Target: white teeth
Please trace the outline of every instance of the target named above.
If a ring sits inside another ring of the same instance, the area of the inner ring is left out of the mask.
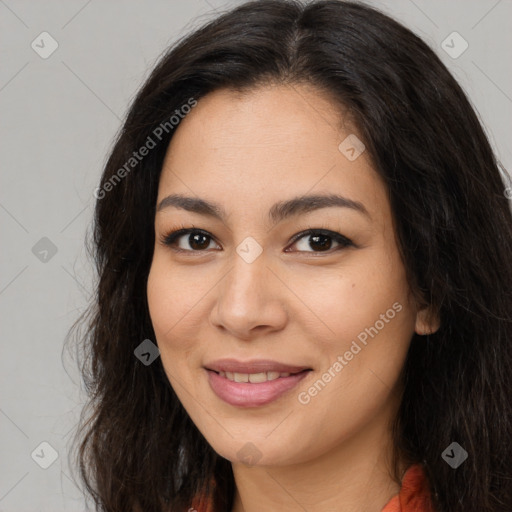
[[[253,383],[259,383],[274,380],[281,377],[286,377],[290,376],[290,373],[282,373],[273,371],[250,374],[232,372],[228,372],[218,371],[219,375],[226,378],[231,381],[244,383],[248,382]]]
[[[267,374],[263,372],[264,373],[250,374],[249,375],[249,382],[254,383],[258,383],[267,381]]]

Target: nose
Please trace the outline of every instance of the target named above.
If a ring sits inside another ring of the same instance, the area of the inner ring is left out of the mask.
[[[249,263],[235,252],[231,268],[215,289],[217,294],[216,301],[211,313],[211,321],[214,326],[229,333],[234,337],[246,340],[283,329],[289,317],[285,307],[286,293],[284,284],[275,276],[275,271],[270,268],[264,252],[257,259]]]

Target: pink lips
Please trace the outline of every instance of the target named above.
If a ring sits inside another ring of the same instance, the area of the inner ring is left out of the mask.
[[[269,360],[255,360],[243,363],[233,359],[223,359],[205,365],[210,386],[216,395],[224,401],[231,405],[241,407],[254,407],[264,405],[273,401],[296,386],[308,373],[309,368],[302,366],[294,366]],[[217,372],[226,372],[250,374],[268,372],[290,373],[289,377],[280,377],[273,380],[257,383],[231,381],[226,377],[222,376]]]

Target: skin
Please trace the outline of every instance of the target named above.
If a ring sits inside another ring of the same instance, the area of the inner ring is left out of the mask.
[[[269,510],[321,512],[334,510],[379,512],[400,487],[391,477],[391,425],[401,397],[398,379],[413,332],[435,331],[439,325],[427,324],[427,309],[420,310],[413,299],[397,247],[393,219],[385,185],[373,168],[367,151],[351,162],[337,147],[354,130],[333,102],[319,91],[307,85],[265,85],[243,94],[228,90],[216,91],[201,99],[177,128],[167,151],[159,185],[157,204],[168,195],[178,193],[219,203],[228,213],[224,221],[170,206],[156,212],[154,255],[147,285],[149,308],[165,371],[184,408],[215,451],[232,463],[237,488],[232,512]],[[226,404],[212,392],[203,365],[224,356],[243,360],[262,358],[313,368],[298,386],[268,405],[246,408]],[[268,210],[277,202],[309,194],[339,194],[363,204],[369,216],[348,208],[330,207],[292,216],[273,226],[268,219]],[[346,352],[364,329],[374,325],[395,302],[403,307],[306,405],[298,400],[299,393],[306,391]],[[159,239],[182,226],[205,230],[210,234],[201,251],[183,234],[176,245],[189,252],[181,255]],[[292,236],[310,227],[341,233],[356,245],[343,248],[331,237],[331,248],[323,252],[308,234],[292,244]],[[236,248],[248,236],[254,238],[264,252],[250,264],[238,255]],[[251,467],[243,463],[237,452],[251,442],[259,452]]]

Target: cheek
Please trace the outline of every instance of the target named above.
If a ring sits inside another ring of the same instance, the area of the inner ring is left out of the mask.
[[[323,336],[310,334],[322,355],[322,365],[318,369],[316,379],[299,388],[298,400],[301,405],[302,421],[310,426],[312,433],[316,431],[320,419],[320,424],[331,425],[324,432],[326,446],[335,439],[352,434],[390,402],[392,393],[404,363],[414,327],[414,312],[408,301],[408,286],[399,266],[394,273],[388,265],[389,272],[383,271],[380,265],[368,265],[361,269],[353,267],[350,272],[346,268],[346,276],[324,283],[321,304],[320,315],[330,330],[322,327]]]
[[[396,382],[404,362],[414,328],[415,315],[408,296],[409,290],[403,265],[398,259],[389,257],[389,253],[377,249],[362,252],[335,275],[315,283],[315,288],[303,286],[304,293],[310,294],[303,301],[312,303],[322,322],[317,322],[308,337],[315,342],[322,357],[321,380],[314,389],[303,389],[306,401],[321,391],[322,396],[314,399],[317,408],[326,412],[335,409],[341,413],[345,410],[357,411],[363,416],[381,405]]]
[[[380,246],[353,253],[338,270],[314,268],[309,275],[294,278],[295,284],[294,292],[301,298],[301,302],[307,306],[298,318],[312,319],[306,323],[316,332],[312,339],[322,340],[329,345],[340,345],[340,340],[350,345],[350,341],[377,323],[378,330],[389,332],[393,329],[401,330],[410,328],[410,318],[412,314],[408,299],[408,287],[404,267],[394,254],[383,250]]]
[[[198,301],[202,290],[196,290],[176,272],[170,269],[164,258],[155,255],[147,281],[147,290],[148,306],[153,327],[162,356],[164,362],[166,354],[175,351],[185,351],[189,349],[186,340],[191,338],[180,334],[190,322],[193,316],[194,306]]]

